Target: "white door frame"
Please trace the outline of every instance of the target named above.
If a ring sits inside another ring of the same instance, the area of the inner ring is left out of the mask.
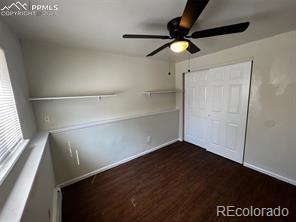
[[[253,72],[254,58],[252,57],[247,59],[232,61],[233,62],[224,63],[219,65],[215,65],[204,68],[194,70],[190,70],[187,72],[183,72],[182,75],[182,86],[183,90],[182,99],[182,141],[185,141],[185,95],[186,97],[185,92],[186,87],[185,82],[185,75],[192,72],[196,72],[206,70],[223,66],[225,66],[237,64],[245,62],[251,62],[251,66],[249,84],[249,91],[247,101],[247,113],[245,127],[244,143],[243,152],[243,159],[241,165],[243,165],[245,161],[246,138],[247,134],[248,126],[249,112],[250,102],[252,79]],[[206,148],[200,147],[202,148],[206,150]]]

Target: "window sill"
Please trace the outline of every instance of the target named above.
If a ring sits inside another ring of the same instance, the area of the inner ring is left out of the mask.
[[[20,143],[13,154],[6,162],[1,169],[0,174],[0,187],[4,181],[9,174],[12,169],[17,161],[28,144],[29,142],[28,138],[27,140],[20,141]]]
[[[15,160],[15,167],[12,167],[9,175],[8,173],[6,179],[0,188],[9,186],[10,190],[7,196],[3,206],[0,206],[0,221],[20,221],[28,199],[40,164],[43,154],[45,150],[48,139],[48,133],[38,133],[30,142],[19,156],[20,156],[19,160],[23,159],[21,154],[25,155],[26,157],[24,164],[21,164],[20,161]],[[6,184],[6,180],[8,181],[12,179],[13,176],[13,184]]]

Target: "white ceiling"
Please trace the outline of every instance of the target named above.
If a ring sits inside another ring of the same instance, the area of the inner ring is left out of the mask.
[[[67,0],[59,1],[55,0],[46,0],[41,2],[49,3],[56,2],[59,4],[58,16],[45,17],[33,16],[26,16],[2,17],[23,39],[45,40],[51,41],[61,44],[79,47],[97,49],[101,51],[143,57],[166,42],[168,40],[138,40],[122,39],[122,34],[126,33],[147,34],[167,34],[166,24],[171,19],[181,15],[187,0]],[[191,31],[246,21],[250,21],[251,25],[247,31],[243,33],[197,40],[193,40],[202,50],[193,56],[206,54],[237,45],[292,30],[296,29],[296,0],[210,0],[208,5]],[[154,58],[168,59],[168,55],[173,56],[169,49],[166,49]],[[179,61],[188,58],[188,54],[184,53],[176,56],[174,60]]]

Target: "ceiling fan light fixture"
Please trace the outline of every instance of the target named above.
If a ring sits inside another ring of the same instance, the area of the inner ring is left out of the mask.
[[[189,46],[189,42],[184,40],[180,40],[182,41],[176,41],[170,44],[170,48],[173,52],[178,53],[180,53],[186,50]]]
[[[147,57],[153,56],[163,50],[169,47],[172,51],[176,53],[180,53],[186,50],[191,54],[194,54],[200,51],[200,48],[195,45],[190,39],[197,39],[230,34],[243,32],[247,29],[251,22],[244,22],[240,23],[201,30],[193,32],[191,30],[193,26],[200,16],[206,7],[210,0],[187,0],[185,8],[181,17],[177,17],[168,22],[167,27],[169,34],[167,35],[157,35],[135,34],[124,34],[122,38],[133,39],[167,39],[171,40],[158,48],[147,55]],[[187,34],[191,33],[191,35]]]

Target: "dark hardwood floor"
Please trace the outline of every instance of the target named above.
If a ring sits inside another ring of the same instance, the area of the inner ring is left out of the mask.
[[[238,164],[208,152],[191,144],[179,142],[99,174],[62,189],[63,198],[62,211],[63,222],[81,222],[104,221],[111,222],[115,221],[130,222],[161,222],[165,221],[169,222],[176,221],[183,222],[192,221],[197,222],[202,221],[296,221],[296,187],[244,167]],[[216,217],[216,205],[231,205],[239,207],[276,207],[281,206],[289,209],[289,217]]]

